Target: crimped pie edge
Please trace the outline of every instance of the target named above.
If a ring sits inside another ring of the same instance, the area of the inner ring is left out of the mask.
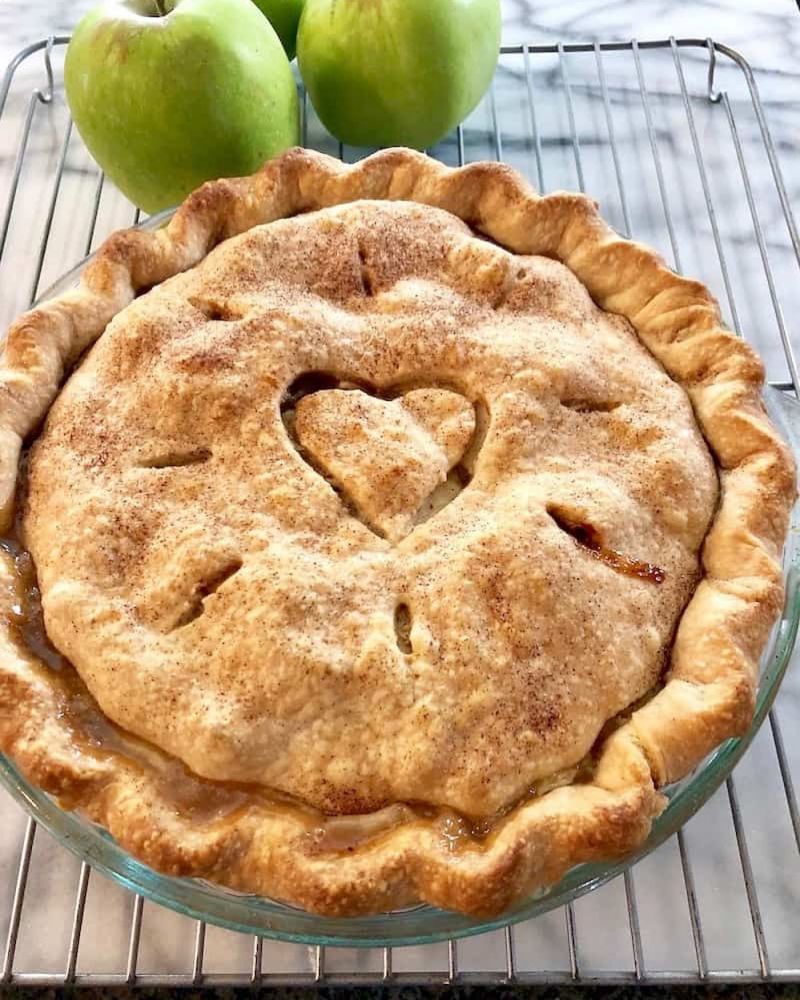
[[[657,788],[683,776],[724,739],[744,733],[752,717],[760,655],[783,599],[780,556],[795,495],[794,461],[762,408],[763,366],[750,347],[722,326],[718,306],[704,285],[671,272],[654,251],[620,237],[600,218],[595,203],[583,195],[560,193],[539,197],[515,171],[500,163],[478,163],[455,170],[407,149],[384,150],[351,166],[317,153],[296,148],[269,162],[252,177],[208,182],[188,197],[165,228],[152,232],[127,229],[111,236],[84,270],[77,287],[21,316],[9,330],[0,372],[0,508],[4,529],[11,524],[21,445],[44,417],[68,368],[139,291],[194,266],[221,240],[279,218],[366,198],[416,201],[447,210],[513,253],[554,256],[572,270],[601,308],[625,316],[671,377],[685,388],[719,469],[722,498],[702,552],[704,574],[679,623],[664,687],[605,741],[591,782],[552,791],[512,809],[481,847],[448,854],[433,826],[420,821],[403,824],[345,854],[313,854],[292,817],[255,805],[233,818],[199,823],[176,812],[155,774],[112,753],[75,750],[54,680],[19,647],[12,624],[0,624],[0,745],[33,781],[109,829],[119,843],[154,868],[174,874],[200,876],[237,888],[282,898],[316,912],[343,916],[389,909],[417,900],[479,916],[499,913],[524,894],[555,881],[574,863],[625,856],[643,842],[665,801]],[[0,573],[10,584],[11,560],[3,553]],[[3,587],[2,619],[7,622],[10,587]]]

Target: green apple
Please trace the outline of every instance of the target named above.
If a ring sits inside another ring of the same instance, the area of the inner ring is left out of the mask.
[[[66,55],[65,72],[66,93],[74,121],[89,150],[114,183],[139,207],[150,213],[177,203],[202,182],[213,177],[245,175],[254,171],[268,158],[299,142],[298,94],[292,71],[276,33],[251,0],[111,0],[85,16],[75,30]]]
[[[298,26],[305,0],[252,0],[268,19],[280,38],[289,60],[293,59],[296,53],[296,45]]]
[[[421,149],[438,141],[458,124],[476,106],[490,84],[498,58],[501,27],[500,0],[307,0],[301,18],[298,37],[298,62],[308,93],[322,122],[336,137],[347,144],[372,146],[405,145]]]

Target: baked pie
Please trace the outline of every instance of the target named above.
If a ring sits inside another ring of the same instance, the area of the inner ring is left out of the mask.
[[[7,334],[0,406],[0,499],[3,511],[0,744],[31,780],[110,831],[124,847],[153,867],[339,915],[384,911],[419,900],[476,915],[495,914],[579,862],[620,857],[641,845],[665,800],[659,789],[684,775],[724,739],[744,732],[751,720],[760,654],[782,602],[781,552],[795,491],[793,461],[761,406],[762,365],[749,347],[721,327],[717,305],[703,285],[676,275],[651,250],[616,235],[582,194],[536,195],[512,169],[493,162],[451,169],[410,150],[386,150],[351,166],[298,148],[269,163],[253,177],[209,183],[193,193],[162,230],[118,232],[105,243],[74,289],[20,317]]]

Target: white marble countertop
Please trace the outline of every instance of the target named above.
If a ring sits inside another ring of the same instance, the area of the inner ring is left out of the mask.
[[[532,60],[541,172],[523,88],[521,57],[504,58],[496,83],[497,119],[504,157],[545,188],[586,186],[618,229],[630,218],[632,231],[674,260],[664,209],[666,200],[683,269],[706,280],[720,297],[723,311],[762,351],[771,380],[786,381],[787,367],[724,107],[705,100],[706,51],[700,48],[681,51],[700,152],[716,212],[716,234],[703,195],[702,182],[670,52],[643,54],[656,147],[661,160],[665,191],[660,192],[631,53],[605,56],[609,111],[600,98],[593,56],[568,58],[578,144],[572,142],[558,60],[548,55]],[[791,0],[540,0],[504,0],[504,43],[712,36],[742,52],[754,68],[792,203],[800,188],[800,14]],[[38,261],[39,241],[48,219],[66,117],[61,91],[52,107],[38,109],[0,271],[0,327],[27,304],[34,283],[43,288],[107,232],[132,220],[132,207],[107,188],[97,203],[96,226],[89,227],[97,185],[95,169],[74,135],[66,148],[65,168],[53,209],[48,250]],[[764,727],[737,769],[736,782],[772,965],[800,969],[800,859],[790,823],[769,726]],[[686,827],[710,967],[717,970],[756,969],[758,962],[727,795],[722,788]],[[42,831],[36,838],[15,963],[16,971],[60,972],[65,967],[80,864]],[[720,58],[718,83],[728,91],[775,279],[776,296],[787,338],[800,350],[800,275],[743,77],[727,59]],[[645,969],[692,970],[696,967],[678,848],[674,837],[633,870]],[[574,917],[584,974],[634,969],[624,884],[619,879],[575,904]],[[133,903],[130,894],[95,874],[91,878],[77,972],[114,972],[125,968]],[[4,0],[0,5],[0,65],[26,44],[51,34],[66,34],[94,0]],[[148,902],[144,906],[139,970],[190,972],[196,926]],[[520,970],[570,970],[563,910],[516,927],[514,937]],[[44,82],[40,55],[23,68],[25,87],[14,88],[0,126],[0,212],[4,212],[30,87]],[[0,792],[0,953],[5,940],[25,818],[21,811]],[[252,939],[209,927],[203,969],[219,974],[250,968]],[[800,789],[800,676],[795,662],[779,695],[778,710],[790,766]],[[505,939],[498,932],[458,944],[460,969],[505,970]],[[264,971],[310,974],[317,957],[303,946],[264,942]],[[395,971],[447,971],[446,944],[395,951]],[[479,108],[465,131],[468,158],[491,157],[498,152],[488,106]],[[378,950],[327,949],[325,961],[329,972],[379,971],[383,958]],[[608,137],[607,114],[613,122],[619,162],[617,176]],[[718,259],[717,234],[729,269],[727,291]],[[312,121],[310,140],[325,145],[326,140]],[[437,153],[451,159],[454,145],[445,143]],[[58,77],[63,50],[54,59]]]
[[[740,50],[754,67],[764,70],[800,75],[800,14],[791,0],[629,0],[502,0],[504,20],[503,42],[507,43],[598,38],[706,37],[710,35]],[[4,65],[13,53],[30,42],[51,34],[68,34],[85,11],[97,6],[97,0],[4,0],[0,6],[0,66]]]

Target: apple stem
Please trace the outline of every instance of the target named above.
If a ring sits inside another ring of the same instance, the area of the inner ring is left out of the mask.
[[[167,12],[164,2],[164,0],[155,0],[155,4],[157,8],[158,15],[162,17],[166,16]]]

